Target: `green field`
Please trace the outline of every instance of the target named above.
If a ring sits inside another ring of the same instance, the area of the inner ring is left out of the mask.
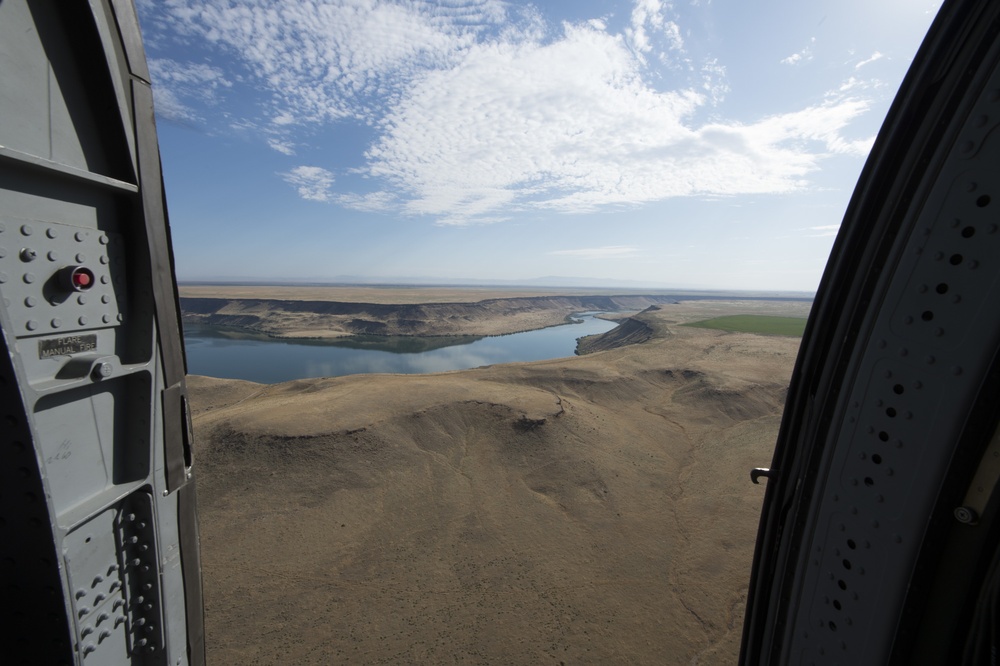
[[[723,316],[703,321],[683,324],[685,326],[723,330],[727,331],[802,337],[808,319],[802,318],[755,315],[733,315],[731,316]]]

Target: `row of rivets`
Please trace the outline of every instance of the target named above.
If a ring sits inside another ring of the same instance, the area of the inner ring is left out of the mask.
[[[20,228],[21,235],[28,237],[33,235],[35,231],[34,225],[28,224],[22,224]],[[54,239],[58,237],[60,230],[56,227],[47,227],[44,234],[50,239]],[[73,238],[78,242],[83,242],[89,236],[89,232],[78,231],[74,233]],[[108,237],[103,234],[99,238],[100,244],[108,244]],[[0,233],[6,231],[6,226],[0,223]]]

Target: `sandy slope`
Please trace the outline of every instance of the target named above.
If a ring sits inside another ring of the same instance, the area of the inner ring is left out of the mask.
[[[488,299],[465,302],[398,304],[266,299],[180,298],[180,304],[185,322],[234,327],[283,338],[332,338],[353,335],[418,336],[500,335],[564,324],[571,313],[586,311],[615,311],[640,310],[656,303],[673,303],[677,298],[667,295],[589,295],[577,296],[557,295],[532,297]]]
[[[749,483],[749,468],[768,464],[798,340],[674,327],[678,313],[665,305],[659,316],[670,336],[585,357],[423,376],[374,375],[300,381],[271,386],[190,377],[195,416],[209,658],[215,664],[441,663],[526,664],[729,664],[735,661],[762,489]]]
[[[480,288],[287,286],[283,287],[185,285],[180,288],[180,305],[185,322],[238,328],[275,337],[329,339],[354,335],[406,336],[484,336],[509,334],[563,324],[572,313],[584,311],[624,312],[642,310],[652,305],[675,304],[682,299],[688,316],[707,318],[717,311],[730,312],[735,302],[740,304],[741,312],[765,314],[779,312],[792,317],[809,310],[809,301],[730,301],[718,300],[690,301],[680,292],[651,291],[573,290],[546,292],[527,289],[484,289]],[[720,291],[712,299],[722,298]]]

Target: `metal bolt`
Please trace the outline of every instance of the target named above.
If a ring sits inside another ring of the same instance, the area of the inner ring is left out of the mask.
[[[56,238],[58,234],[57,233],[56,229],[51,227],[46,230],[46,236],[51,239],[52,239]]]
[[[48,260],[53,262],[58,261],[59,256],[57,252],[55,251],[51,251],[46,254],[48,255],[47,256]]]
[[[95,365],[92,371],[92,375],[95,380],[103,379],[109,377],[113,374],[113,368],[110,363],[100,362]]]
[[[74,236],[75,240],[79,242],[81,242],[85,239],[85,235],[84,232],[76,232]]]
[[[33,307],[38,304],[37,303],[37,299],[35,297],[29,296],[25,298],[24,303],[27,307]]]
[[[964,506],[959,506],[954,511],[955,518],[961,523],[971,525],[976,524],[979,518],[978,513],[972,508]]]
[[[21,225],[21,233],[26,236],[29,236],[33,234],[34,230],[32,226],[27,224]]]
[[[34,274],[29,272],[24,274],[23,279],[24,282],[30,284],[34,282],[35,278]]]
[[[20,252],[20,257],[22,261],[29,262],[34,261],[37,257],[37,252],[30,248],[23,248]]]

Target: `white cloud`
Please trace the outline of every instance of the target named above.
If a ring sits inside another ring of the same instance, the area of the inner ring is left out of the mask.
[[[293,144],[287,141],[274,138],[270,138],[266,141],[270,147],[276,151],[288,156],[294,156],[295,152]]]
[[[198,121],[200,118],[196,111],[181,101],[176,93],[170,88],[162,86],[154,86],[153,90],[154,94],[154,101],[156,114],[160,117],[175,121],[184,122]]]
[[[367,195],[333,191],[333,174],[318,167],[299,167],[281,175],[305,198],[355,208],[430,217],[440,225],[492,223],[524,210],[590,211],[605,206],[633,206],[674,197],[782,193],[802,189],[823,158],[832,154],[864,155],[872,141],[846,139],[844,129],[868,108],[866,100],[836,95],[807,108],[740,123],[716,115],[708,124],[697,119],[729,92],[725,68],[715,60],[698,63],[682,58],[686,81],[652,81],[646,54],[681,54],[685,45],[669,4],[660,0],[636,0],[629,24],[620,35],[609,31],[606,21],[596,19],[551,30],[531,7],[517,13],[499,0],[454,0],[448,3],[378,0],[311,0],[280,4],[257,0],[170,0],[151,9],[178,37],[226,51],[243,64],[256,88],[270,97],[254,125],[271,148],[289,156],[308,141],[295,135],[305,125],[325,126],[348,118],[365,123],[376,133],[355,171],[375,186]],[[217,70],[195,70],[188,81],[174,68],[160,79],[178,86],[209,82],[211,91],[230,85]],[[193,112],[168,94],[161,103],[179,116]],[[795,62],[811,57],[811,46],[798,53]]]
[[[347,208],[367,212],[385,212],[392,211],[396,204],[396,198],[392,193],[386,192],[374,192],[361,195],[355,194],[348,194],[338,195],[335,199],[336,203]]]
[[[856,70],[861,68],[884,57],[884,55],[876,50],[870,57],[856,64],[855,67]]]
[[[667,51],[683,52],[684,45],[678,24],[674,21],[667,18],[666,14],[671,5],[660,0],[636,0],[632,11],[630,25],[624,32],[626,38],[632,49],[640,61],[645,62],[645,54],[650,53],[654,48],[654,42],[661,41],[663,50],[660,55],[665,55]],[[603,30],[603,24],[599,26],[593,26]]]
[[[232,84],[219,68],[201,63],[182,63],[171,59],[157,58],[148,61],[157,113],[168,119],[183,121],[200,121],[200,115],[190,104],[211,105],[217,102],[220,89],[230,88]]]
[[[807,46],[800,51],[793,54],[781,60],[779,63],[789,65],[795,65],[813,60],[813,46],[815,43],[815,36],[810,41],[810,45]]]
[[[611,204],[636,204],[681,196],[787,192],[800,189],[825,153],[861,153],[865,146],[842,138],[841,130],[868,107],[860,100],[831,101],[796,112],[776,115],[748,125],[721,121],[698,127],[691,119],[707,99],[696,89],[658,92],[644,84],[635,58],[616,36],[585,26],[567,26],[562,38],[545,44],[487,45],[471,49],[460,67],[430,72],[418,80],[385,119],[380,137],[368,152],[368,175],[386,180],[409,198],[408,213],[438,216],[439,224],[474,223],[478,216],[514,209],[545,208],[578,213]]]
[[[853,120],[867,111],[869,103],[855,97],[830,101],[796,112],[783,114],[766,119],[754,125],[758,139],[763,139],[773,145],[787,145],[787,141],[812,141],[820,143],[831,153],[863,156],[867,154],[874,139],[848,140],[841,135],[841,131]]]
[[[299,166],[286,173],[281,174],[282,178],[294,187],[298,193],[303,199],[321,202],[327,202],[331,201],[330,189],[334,182],[334,175],[325,169],[314,166]]]
[[[805,235],[808,237],[830,237],[838,234],[841,224],[833,224],[829,225],[825,225],[810,227],[807,230],[817,232]]]
[[[639,253],[638,248],[630,246],[617,246],[605,246],[603,247],[553,251],[546,253],[550,255],[569,256],[584,259],[595,259],[599,260],[632,258]]]
[[[718,63],[717,59],[712,59],[703,64],[701,69],[702,77],[702,89],[709,97],[713,105],[719,104],[730,90],[726,74],[726,70],[724,66]]]
[[[243,62],[251,77],[271,91],[274,123],[280,125],[333,121],[346,117],[371,119],[373,97],[392,99],[413,75],[428,67],[448,66],[476,41],[478,33],[501,24],[506,15],[501,0],[458,0],[444,6],[428,2],[393,2],[389,0],[306,0],[277,3],[266,0],[169,0],[150,19],[181,38],[194,37],[225,50]]]

